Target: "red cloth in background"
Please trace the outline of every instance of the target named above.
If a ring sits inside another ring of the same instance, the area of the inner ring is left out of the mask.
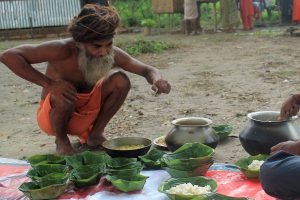
[[[293,21],[298,22],[300,22],[300,0],[293,0]]]
[[[274,198],[268,195],[264,192],[258,179],[249,179],[242,174],[241,172],[237,171],[211,170],[206,173],[206,176],[212,178],[217,181],[218,185],[218,187],[217,192],[224,195],[235,197],[247,197],[256,200],[276,200],[276,198]]]
[[[23,173],[32,167],[29,166],[23,166],[7,165],[0,165],[0,177],[11,175],[21,174],[25,174]]]
[[[240,14],[243,24],[243,26],[245,30],[253,29],[252,16],[253,18],[254,12],[254,8],[252,2],[252,0],[240,0]]]

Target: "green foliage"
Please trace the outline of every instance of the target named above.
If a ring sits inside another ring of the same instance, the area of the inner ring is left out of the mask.
[[[173,27],[177,27],[181,26],[181,24],[183,17],[183,13],[165,14],[157,14],[153,13],[152,6],[152,0],[113,0],[113,6],[117,8],[121,17],[123,25],[128,27],[141,26],[142,21],[146,19],[150,19],[154,20],[156,25],[158,25],[162,28],[168,27],[172,25]],[[201,14],[200,20],[201,26],[205,28],[213,28],[214,24],[213,3],[201,3],[200,10],[200,16]],[[277,23],[279,22],[279,18],[278,9],[275,4],[275,0],[272,0],[272,5],[271,9],[272,11],[272,15],[270,18],[267,14],[267,12],[265,9],[262,13],[262,23],[267,25]],[[220,5],[219,1],[216,5],[217,15],[217,20],[220,25],[221,22],[221,16],[219,11],[220,9]]]
[[[152,19],[145,19],[141,21],[141,25],[144,27],[150,27],[150,28],[155,26],[156,24],[154,20]]]
[[[154,18],[151,7],[151,1],[149,0],[114,0],[113,2],[113,6],[116,7],[121,17],[122,23],[124,25],[130,27],[136,26],[140,26],[141,20],[143,19],[150,18]]]
[[[124,44],[120,44],[118,45],[128,53],[131,55],[136,56],[141,54],[150,53],[161,53],[165,50],[176,47],[172,44],[170,44],[166,42],[161,41],[149,40],[143,40],[141,39],[134,42],[135,43],[127,44],[129,43]]]

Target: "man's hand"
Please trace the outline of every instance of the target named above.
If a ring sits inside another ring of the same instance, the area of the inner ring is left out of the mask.
[[[280,143],[276,145],[271,148],[271,153],[274,153],[281,150],[297,155],[300,155],[300,140],[296,141],[288,141]]]
[[[292,116],[296,116],[299,111],[299,104],[295,95],[289,97],[283,104],[281,108],[279,119],[280,120],[284,120]]]
[[[62,80],[58,80],[51,83],[50,89],[49,87],[49,92],[54,95],[57,96],[61,96],[71,103],[75,101],[77,92],[75,87],[73,85],[66,81]]]
[[[152,86],[152,90],[155,91],[155,94],[159,94],[164,93],[168,94],[170,92],[171,88],[170,84],[165,80],[161,79],[160,79],[156,81],[155,81]]]

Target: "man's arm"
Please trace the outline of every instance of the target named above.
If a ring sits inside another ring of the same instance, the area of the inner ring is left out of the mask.
[[[280,116],[279,115],[279,120],[284,120],[290,117],[297,115],[298,111],[299,113],[300,103],[300,92],[299,94],[295,94],[291,96],[285,101],[281,107]]]
[[[53,94],[62,96],[68,100],[73,101],[76,95],[76,90],[73,85],[63,80],[53,80],[37,70],[33,68],[31,64],[35,64],[35,63],[60,61],[66,59],[72,54],[71,50],[67,46],[65,41],[53,41],[51,42],[46,42],[39,45],[24,45],[10,49],[6,51],[0,55],[0,62],[4,63],[7,67],[17,75],[22,78],[43,87],[48,91],[49,91]]]
[[[31,64],[39,63],[53,60],[64,59],[66,56],[63,45],[59,42],[47,42],[39,45],[24,45],[9,49],[4,52],[0,55],[0,61],[6,65],[9,69],[22,78],[29,81],[41,86],[47,89],[51,84],[52,80],[43,74],[32,67]]]
[[[276,145],[271,148],[271,153],[274,153],[281,150],[284,151],[297,155],[300,155],[300,140],[296,140],[298,141],[290,141],[282,142]]]
[[[152,85],[152,89],[158,94],[163,93],[169,93],[171,88],[170,84],[165,80],[162,77],[158,69],[150,65],[148,65],[132,57],[122,50],[120,48],[114,47],[115,55],[115,65],[129,72],[137,74],[144,77],[148,82],[148,83]]]

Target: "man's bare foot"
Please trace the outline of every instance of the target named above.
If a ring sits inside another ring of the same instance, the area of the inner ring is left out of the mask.
[[[80,153],[86,151],[102,151],[104,150],[102,146],[102,145],[91,146],[86,143],[83,143],[83,144],[79,142],[80,143],[77,143],[73,144],[73,147],[76,152],[76,153]]]
[[[62,141],[58,139],[57,138],[55,142],[56,144],[56,152],[61,155],[71,155],[75,153],[76,153],[71,144],[69,140],[65,141]]]
[[[103,135],[103,133],[97,134],[93,134],[91,133],[88,138],[87,143],[88,146],[98,146],[102,145],[103,142],[107,140],[106,139]]]

